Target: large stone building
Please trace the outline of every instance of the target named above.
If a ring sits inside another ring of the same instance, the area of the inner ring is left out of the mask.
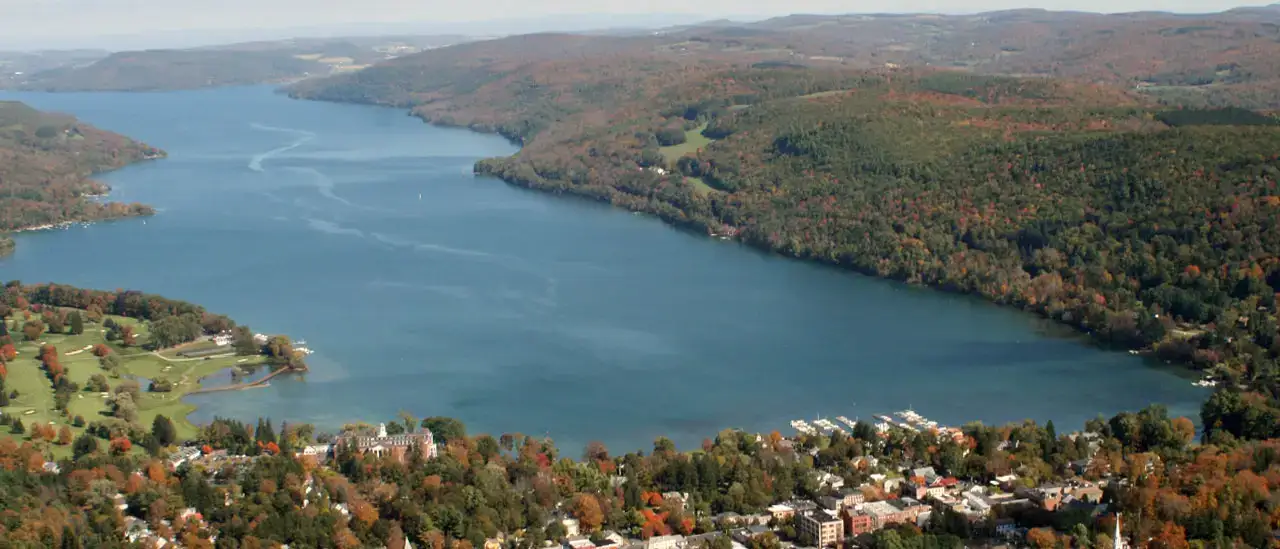
[[[403,463],[408,462],[415,451],[424,459],[436,458],[438,451],[433,435],[430,430],[424,428],[416,432],[391,435],[387,433],[385,424],[379,424],[378,432],[375,436],[357,435],[340,435],[334,439],[333,448],[337,449],[352,446],[356,452],[362,455],[368,453],[381,457],[389,456]]]

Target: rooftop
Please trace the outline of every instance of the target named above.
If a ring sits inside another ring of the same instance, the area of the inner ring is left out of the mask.
[[[863,504],[860,511],[873,516],[885,516],[900,513],[902,510],[887,501],[877,501]]]

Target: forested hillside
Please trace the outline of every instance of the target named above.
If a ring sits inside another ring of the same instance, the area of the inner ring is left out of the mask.
[[[681,52],[664,50],[659,36],[627,39],[543,35],[472,44],[404,58],[351,75],[303,84],[293,91],[297,96],[404,106],[430,121],[499,132],[526,145],[515,157],[482,161],[476,169],[528,187],[583,195],[658,215],[672,223],[732,236],[764,248],[895,279],[984,296],[1074,325],[1122,348],[1144,349],[1274,393],[1280,344],[1276,321],[1276,295],[1280,290],[1280,190],[1276,190],[1280,136],[1275,117],[1242,109],[1180,110],[1161,106],[1150,95],[1076,79],[987,77],[960,71],[884,68],[868,71],[761,60],[772,54],[749,48]]]
[[[145,205],[102,202],[91,198],[108,192],[106,186],[89,178],[94,173],[118,168],[133,162],[163,156],[163,152],[125,137],[98,129],[65,115],[44,113],[17,102],[0,102],[0,232],[72,221],[83,221],[149,214],[153,211]]]
[[[431,105],[426,114],[435,119],[453,115],[448,109],[461,110],[461,121],[476,116],[483,125],[488,117],[456,102],[470,103],[469,94],[490,89],[483,85],[506,79],[507,86],[523,83],[522,93],[538,94],[547,83],[573,81],[587,87],[581,92],[599,92],[600,79],[619,72],[591,66],[607,59],[635,62],[625,70],[681,78],[671,67],[764,63],[828,69],[913,68],[945,68],[981,74],[1063,77],[1130,88],[1170,104],[1280,109],[1280,7],[1272,6],[1189,16],[1156,12],[1111,15],[1026,9],[965,15],[797,15],[750,23],[716,22],[632,37],[545,35],[522,36],[427,52],[384,63],[367,72],[299,87],[300,95],[394,104]],[[505,104],[502,97],[487,96],[474,98],[491,105],[484,113]],[[535,73],[547,76],[541,81],[527,80],[533,67]],[[588,66],[558,65],[554,61],[578,61]]]

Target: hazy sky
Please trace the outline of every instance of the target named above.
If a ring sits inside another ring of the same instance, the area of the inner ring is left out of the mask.
[[[494,19],[524,19],[560,14],[693,14],[710,17],[739,17],[781,15],[789,13],[928,12],[958,13],[1024,7],[1112,12],[1146,10],[1201,12],[1226,10],[1234,5],[1206,0],[913,0],[890,2],[819,0],[754,1],[748,0],[307,0],[0,0],[0,45],[8,47],[28,42],[32,47],[49,47],[62,43],[81,45],[89,37],[117,35],[158,35],[183,30],[257,30],[362,23],[440,23]]]

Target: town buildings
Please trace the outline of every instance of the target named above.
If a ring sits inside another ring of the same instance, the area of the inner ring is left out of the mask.
[[[796,528],[801,540],[822,547],[834,547],[841,543],[845,538],[844,524],[835,512],[823,509],[802,512],[796,516]]]

